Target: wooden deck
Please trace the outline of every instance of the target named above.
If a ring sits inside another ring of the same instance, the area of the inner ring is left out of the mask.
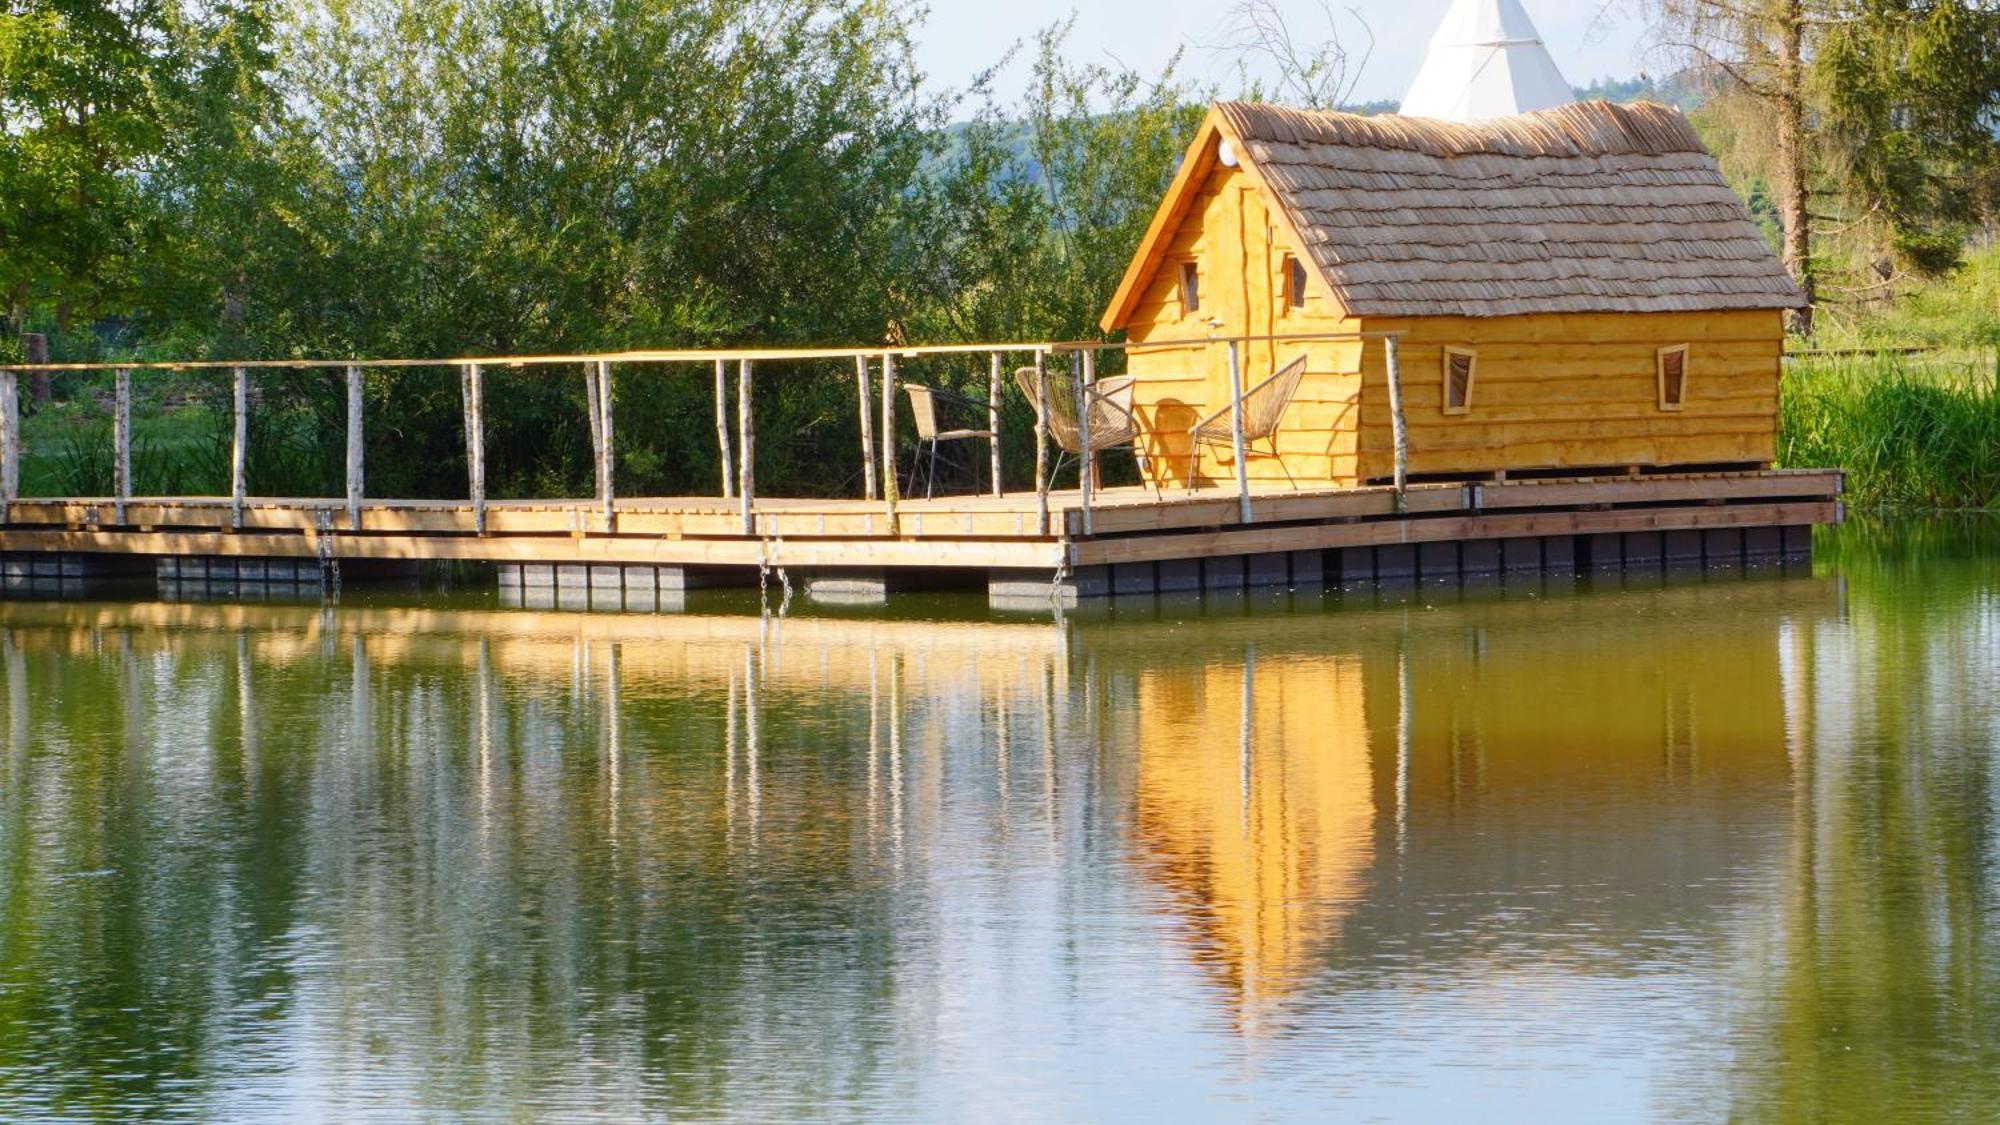
[[[758,498],[749,535],[736,502],[713,498],[618,499],[610,527],[595,500],[488,501],[482,535],[471,502],[375,500],[363,502],[356,530],[345,499],[251,499],[244,506],[239,530],[227,498],[132,498],[119,525],[110,499],[19,499],[9,506],[0,551],[18,553],[616,564],[679,567],[923,570],[1047,570],[1395,544],[1659,531],[1799,526],[1840,521],[1842,473],[1816,469],[1410,485],[1400,508],[1393,487],[1259,491],[1244,522],[1234,491],[1165,492],[1123,487],[1094,493],[1087,535],[1081,495],[1052,492],[1045,526],[1034,494],[901,500],[893,523],[883,502]]]

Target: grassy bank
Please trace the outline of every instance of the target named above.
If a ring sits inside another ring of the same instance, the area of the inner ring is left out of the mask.
[[[1854,315],[1824,314],[1820,336],[1809,345],[1835,354],[1846,349],[1922,348],[1913,354],[1805,355],[1788,363],[1783,383],[1778,455],[1781,465],[1838,466],[1849,470],[1849,502],[1860,507],[2000,509],[2000,247],[1971,252],[1962,270],[1906,291],[1893,301]]]
[[[1783,383],[1778,445],[1779,462],[1789,466],[1836,466],[1848,469],[1848,502],[1862,507],[2000,508],[2000,358],[1989,355],[1953,361],[1919,357],[1807,358],[1788,363]]]

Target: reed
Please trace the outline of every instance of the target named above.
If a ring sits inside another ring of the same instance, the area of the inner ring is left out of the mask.
[[[1848,470],[1848,501],[1864,508],[1992,509],[2000,506],[2000,354],[1988,353],[1970,359],[1945,363],[1913,357],[1809,357],[1789,364],[1783,379],[1778,446],[1779,463],[1790,467],[1841,467]]]

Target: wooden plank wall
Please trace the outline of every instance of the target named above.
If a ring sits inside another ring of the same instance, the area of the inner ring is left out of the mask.
[[[1558,467],[1764,462],[1774,459],[1783,333],[1779,312],[1766,310],[1657,314],[1605,313],[1482,318],[1368,319],[1367,331],[1401,330],[1400,364],[1413,474]],[[1363,479],[1386,478],[1393,470],[1393,443],[1384,366],[1380,350],[1369,350],[1362,363],[1360,474]],[[1442,350],[1449,345],[1474,347],[1478,355],[1471,409],[1460,416],[1442,413]],[[1681,411],[1660,410],[1656,376],[1657,349],[1688,344],[1686,396]]]
[[[1260,194],[1241,170],[1216,165],[1173,237],[1165,261],[1150,280],[1126,327],[1132,342],[1209,336],[1211,318],[1230,326],[1247,325],[1249,335],[1311,334],[1359,331],[1315,273],[1311,275],[1304,309],[1284,308],[1284,259],[1290,249]],[[1320,341],[1293,344],[1249,343],[1244,350],[1242,379],[1246,392],[1303,350],[1309,357],[1308,372],[1281,427],[1278,446],[1297,484],[1352,484],[1356,479],[1360,397],[1360,341]],[[1147,436],[1145,447],[1159,483],[1186,485],[1189,428],[1196,419],[1228,403],[1227,349],[1218,345],[1133,351],[1127,368],[1141,379],[1134,400]],[[1205,450],[1197,472],[1201,486],[1223,485],[1234,479],[1227,449]],[[1196,260],[1200,271],[1201,309],[1185,317],[1181,311],[1178,262]],[[1252,456],[1248,475],[1257,484],[1285,483],[1286,473],[1273,458]]]

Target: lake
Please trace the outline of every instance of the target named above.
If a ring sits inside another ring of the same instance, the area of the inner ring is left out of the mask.
[[[1263,596],[1200,603],[1122,602],[1065,616],[988,614],[981,599],[913,596],[876,611],[809,608],[762,616],[751,593],[696,595],[682,614],[612,614],[507,608],[492,595],[347,591],[338,606],[106,600],[0,602],[0,902],[0,1116],[870,1120],[1302,1119],[1855,1119],[1988,1116],[2000,1101],[2000,519],[1855,523],[1826,535],[1812,568]]]

